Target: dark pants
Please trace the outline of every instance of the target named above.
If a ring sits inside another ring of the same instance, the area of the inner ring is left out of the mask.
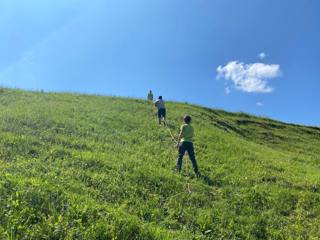
[[[179,144],[179,153],[177,163],[177,167],[179,172],[181,172],[182,166],[182,161],[185,153],[187,150],[190,159],[192,163],[195,174],[198,174],[198,169],[197,162],[195,158],[195,156],[193,144],[192,142],[183,142]]]
[[[160,119],[163,118],[161,117],[166,118],[166,109],[158,109],[158,118]]]

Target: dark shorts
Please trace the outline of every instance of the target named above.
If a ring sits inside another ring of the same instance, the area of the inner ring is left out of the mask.
[[[166,116],[166,109],[158,109],[158,118],[163,118],[161,117],[165,118]]]

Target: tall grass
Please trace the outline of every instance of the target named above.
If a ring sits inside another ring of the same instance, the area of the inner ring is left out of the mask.
[[[7,89],[2,89],[0,99],[0,239],[199,239],[315,239],[320,236],[320,182],[319,178],[320,128],[292,125],[240,113],[233,113],[203,108],[199,106],[171,102],[167,104],[170,130],[176,135],[184,114],[189,113],[194,119],[196,154],[202,176],[199,180],[192,175],[186,177],[187,167],[191,168],[191,164],[184,164],[183,175],[178,175],[175,170],[177,153],[167,129],[157,124],[152,103],[143,100],[111,97],[56,93],[41,93]],[[188,184],[192,193],[186,189]]]

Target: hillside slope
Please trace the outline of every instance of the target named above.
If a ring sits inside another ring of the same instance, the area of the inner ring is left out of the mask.
[[[190,165],[184,164],[182,177],[174,171],[177,151],[174,147],[168,129],[157,124],[152,104],[143,100],[72,94],[40,93],[7,89],[0,90],[0,239],[203,239],[297,239],[316,238],[320,236],[320,128],[286,124],[268,119],[259,118],[241,113],[229,113],[181,103],[167,103],[170,130],[176,135],[184,114],[191,114],[194,120],[196,153],[202,177],[197,179],[186,174]],[[186,186],[190,186],[191,194]]]

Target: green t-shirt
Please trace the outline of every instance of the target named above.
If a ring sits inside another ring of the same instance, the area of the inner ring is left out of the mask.
[[[192,128],[191,124],[183,124],[181,127],[182,135],[181,142],[187,141],[185,142],[191,142],[193,141],[194,131],[193,126]]]

